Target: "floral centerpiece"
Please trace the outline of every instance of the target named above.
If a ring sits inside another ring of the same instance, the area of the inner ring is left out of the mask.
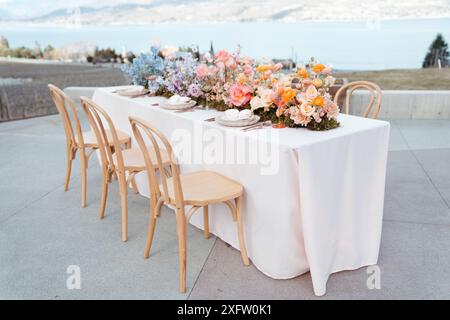
[[[222,111],[233,108],[240,109],[250,109],[264,120],[270,120],[279,127],[304,127],[314,130],[326,130],[335,128],[339,126],[337,119],[339,108],[332,100],[329,90],[336,80],[331,76],[331,68],[312,59],[305,67],[298,68],[295,73],[288,74],[281,72],[282,64],[267,63],[256,65],[253,59],[240,56],[239,50],[233,53],[223,50],[214,55],[207,53],[198,59],[190,53],[164,55],[156,48],[152,48],[150,54],[143,54],[134,60],[132,65],[124,68],[125,73],[129,75],[134,84],[146,86],[152,94],[167,96],[178,95],[192,98],[200,104]]]
[[[322,64],[311,61],[307,68],[305,67],[298,68],[296,73],[286,75],[274,74],[270,76],[270,83],[258,88],[257,95],[251,100],[251,108],[265,120],[271,120],[274,122],[278,122],[280,126],[297,127],[306,127],[313,130],[326,130],[335,128],[339,126],[337,119],[339,112],[338,106],[333,102],[329,93],[329,88],[333,85],[335,80],[331,75],[331,69]]]

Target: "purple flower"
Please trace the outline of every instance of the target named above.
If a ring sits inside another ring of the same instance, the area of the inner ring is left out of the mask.
[[[190,97],[194,97],[197,98],[203,94],[203,93],[199,84],[194,83],[190,85],[189,84],[188,90],[187,92]]]

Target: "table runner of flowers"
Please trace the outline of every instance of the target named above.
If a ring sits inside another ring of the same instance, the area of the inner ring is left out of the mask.
[[[202,55],[185,52],[166,53],[153,46],[149,53],[144,53],[133,60],[132,64],[124,66],[123,70],[130,78],[133,84],[143,86],[149,90],[152,95],[159,95],[169,97],[176,94],[194,99],[199,105],[223,111],[233,108],[240,109],[250,109],[264,121],[268,120],[290,127],[304,127],[314,130],[326,130],[335,128],[339,126],[337,119],[339,108],[332,100],[329,90],[336,80],[331,74],[331,68],[312,59],[306,66],[298,67],[295,72],[289,73],[282,72],[282,65],[271,62],[259,63],[254,59],[241,56],[239,50],[233,53],[222,50],[213,55],[208,52]]]

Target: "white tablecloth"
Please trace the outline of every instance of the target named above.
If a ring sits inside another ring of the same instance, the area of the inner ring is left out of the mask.
[[[245,187],[244,211],[245,221],[245,239],[249,256],[255,266],[267,276],[277,279],[289,279],[310,271],[315,294],[320,296],[326,293],[326,284],[330,274],[344,270],[351,270],[377,263],[381,236],[386,167],[389,135],[389,123],[381,121],[346,115],[339,115],[340,128],[324,132],[316,132],[305,129],[278,129],[268,128],[245,133],[235,128],[226,128],[215,123],[202,121],[217,114],[216,110],[198,110],[193,112],[177,113],[152,105],[160,97],[146,97],[131,99],[112,93],[112,88],[97,89],[93,99],[108,112],[116,127],[132,135],[128,119],[130,115],[141,117],[156,126],[170,139],[180,139],[180,131],[186,135],[197,130],[213,130],[244,143],[256,140],[277,150],[277,163],[272,166],[266,163],[246,161],[242,163],[212,163],[208,161],[181,164],[181,172],[199,170],[214,170],[240,182]],[[233,246],[239,248],[236,225],[232,220],[226,206],[219,205],[210,207],[210,231]],[[136,175],[139,192],[148,196],[146,172]],[[196,214],[190,222],[199,228],[203,227],[202,214]],[[191,149],[194,157],[200,152],[195,144]]]

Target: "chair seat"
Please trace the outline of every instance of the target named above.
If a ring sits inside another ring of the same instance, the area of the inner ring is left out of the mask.
[[[86,131],[88,132],[83,132],[83,136],[84,144],[89,147],[97,147],[98,145],[97,138],[94,132],[90,131]],[[122,131],[118,130],[116,130],[120,145],[131,142],[131,140],[130,136],[126,133]],[[108,140],[110,145],[113,145],[113,140],[112,135],[110,130],[105,130],[107,135]]]
[[[212,171],[199,171],[180,175],[181,186],[184,200],[187,205],[204,206],[209,204],[220,203],[225,201],[234,199],[242,195],[243,191],[243,186],[239,183],[227,177]],[[168,192],[171,203],[175,203],[174,188],[172,178],[168,178]],[[163,190],[162,185],[159,190]]]
[[[129,149],[122,150],[122,154],[124,163],[125,170],[130,171],[139,171],[146,170],[145,164],[145,160],[140,149],[138,148],[133,148]],[[162,160],[163,164],[169,164],[169,155],[165,149],[160,149],[161,155]],[[147,147],[152,163],[157,164],[156,154],[153,147]],[[113,154],[114,165],[117,166],[117,155]]]

